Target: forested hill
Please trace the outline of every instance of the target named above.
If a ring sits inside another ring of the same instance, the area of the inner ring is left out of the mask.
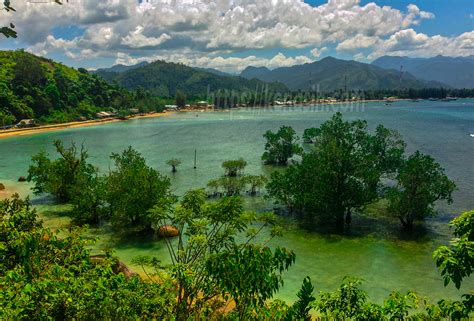
[[[437,82],[421,80],[408,73],[403,73],[401,80],[399,71],[384,69],[373,65],[328,57],[319,61],[290,67],[283,67],[272,70],[256,69],[256,68],[244,70],[241,75],[250,78],[256,78],[265,81],[273,81],[280,80],[292,90],[308,90],[314,87],[324,92],[332,91],[342,89],[346,86],[348,90],[371,90],[390,89],[395,90],[401,87],[417,89],[431,87],[450,87],[441,83]]]
[[[132,103],[136,101],[133,93],[110,84],[98,76],[89,74],[87,70],[81,68],[77,70],[51,60],[36,56],[19,49],[18,51],[0,51],[0,126],[13,124],[24,118],[33,118],[44,123],[57,123],[86,118],[93,118],[98,111],[104,110],[130,108]]]
[[[421,79],[427,80],[440,81],[449,85],[455,88],[474,88],[474,56],[464,57],[451,57],[439,56],[428,58],[415,58],[395,56],[383,56],[372,62],[372,65],[387,69],[394,69],[398,70],[401,67],[408,72]]]
[[[98,69],[97,74],[112,83],[115,82],[127,89],[133,89],[142,88],[149,91],[153,94],[165,97],[174,97],[177,91],[185,92],[188,97],[202,97],[206,95],[208,91],[214,92],[220,90],[232,90],[240,92],[247,91],[255,91],[257,87],[261,90],[262,86],[266,85],[264,82],[256,79],[249,80],[242,77],[232,76],[224,76],[184,65],[162,61],[155,61],[144,66],[123,72],[109,72]],[[285,92],[288,90],[285,85],[276,81],[267,84],[269,91],[278,92]]]

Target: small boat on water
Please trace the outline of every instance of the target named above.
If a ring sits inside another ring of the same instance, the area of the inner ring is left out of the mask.
[[[430,98],[427,100],[432,101],[439,101],[439,98]]]
[[[455,101],[458,99],[455,97],[449,97],[449,96],[440,100],[445,101]]]
[[[470,134],[470,137],[474,138],[474,134]]]

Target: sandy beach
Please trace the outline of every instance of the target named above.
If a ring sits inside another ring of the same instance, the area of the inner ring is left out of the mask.
[[[100,125],[115,122],[126,121],[134,119],[151,118],[161,117],[168,116],[175,113],[173,112],[163,112],[161,113],[152,113],[134,116],[127,119],[112,118],[102,119],[83,121],[72,122],[59,124],[47,125],[29,128],[20,128],[4,130],[0,130],[0,139],[4,138],[21,136],[49,132],[71,128],[87,127]]]

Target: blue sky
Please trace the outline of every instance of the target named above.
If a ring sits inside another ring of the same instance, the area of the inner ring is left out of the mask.
[[[160,59],[237,73],[248,65],[265,66],[272,68],[315,61],[329,55],[344,59],[352,59],[367,62],[384,55],[404,55],[416,57],[428,57],[437,55],[458,56],[474,55],[474,1],[462,0],[451,1],[443,0],[410,1],[400,0],[329,0],[262,0],[253,2],[240,0],[177,0],[173,1],[153,0],[144,3],[134,0],[89,0],[77,1],[71,0],[62,6],[51,4],[30,4],[24,1],[11,1],[18,8],[16,13],[1,13],[0,26],[14,21],[20,38],[13,40],[0,39],[0,49],[10,49],[23,48],[36,54],[46,56],[76,67],[96,68],[110,66],[117,63],[129,64]]]

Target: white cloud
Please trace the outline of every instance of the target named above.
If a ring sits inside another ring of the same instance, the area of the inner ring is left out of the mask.
[[[361,49],[372,50],[371,56],[398,53],[429,55],[431,50],[465,56],[472,46],[471,32],[455,37],[430,36],[417,32],[412,28],[425,19],[433,19],[434,15],[411,3],[402,11],[389,6],[380,6],[373,2],[361,5],[360,0],[331,0],[319,6],[313,7],[301,0],[150,0],[139,4],[137,0],[75,0],[60,6],[49,4],[32,4],[25,1],[15,1],[17,12],[0,15],[0,26],[13,20],[20,35],[20,45],[29,47],[30,51],[43,55],[61,52],[73,59],[84,60],[96,57],[112,57],[117,60],[132,61],[161,57],[172,60],[228,70],[240,70],[251,64],[255,65],[282,66],[312,61],[308,56],[289,57],[279,54],[271,58],[252,56],[245,58],[230,57],[233,53],[249,49],[313,48],[311,54],[313,58],[319,57],[331,47],[335,47],[338,51],[355,53]],[[70,41],[51,35],[54,28],[62,26],[79,26],[86,31]]]
[[[312,56],[316,58],[320,57],[322,53],[328,50],[328,48],[326,47],[324,47],[320,49],[316,48],[312,49],[311,52]]]
[[[336,48],[337,51],[356,51],[354,50],[369,48],[373,46],[380,40],[378,37],[374,37],[366,36],[359,34],[356,35],[356,36],[345,40],[339,43]]]
[[[144,61],[152,62],[151,61],[159,60],[172,61],[178,63],[182,63],[191,66],[212,68],[231,73],[237,73],[249,66],[265,66],[271,69],[313,62],[310,58],[304,56],[288,57],[281,53],[279,53],[270,58],[258,57],[254,55],[248,56],[244,58],[236,57],[223,57],[221,56],[211,57],[185,54],[181,53],[175,53],[163,55],[156,55],[145,57],[135,58],[123,52],[119,52],[115,61],[116,64],[131,65]]]
[[[157,37],[148,37],[143,34],[144,28],[143,26],[137,26],[135,30],[131,32],[126,36],[121,39],[121,44],[128,46],[131,48],[155,47],[172,38],[168,34],[164,33]]]
[[[440,36],[441,35],[429,36],[422,33],[418,33],[412,29],[406,29],[395,33],[387,39],[378,43],[373,51],[367,58],[372,59],[385,55],[407,55],[417,57],[425,57],[438,55],[453,56],[465,56],[472,55],[474,51],[474,31],[470,31],[453,38]]]

